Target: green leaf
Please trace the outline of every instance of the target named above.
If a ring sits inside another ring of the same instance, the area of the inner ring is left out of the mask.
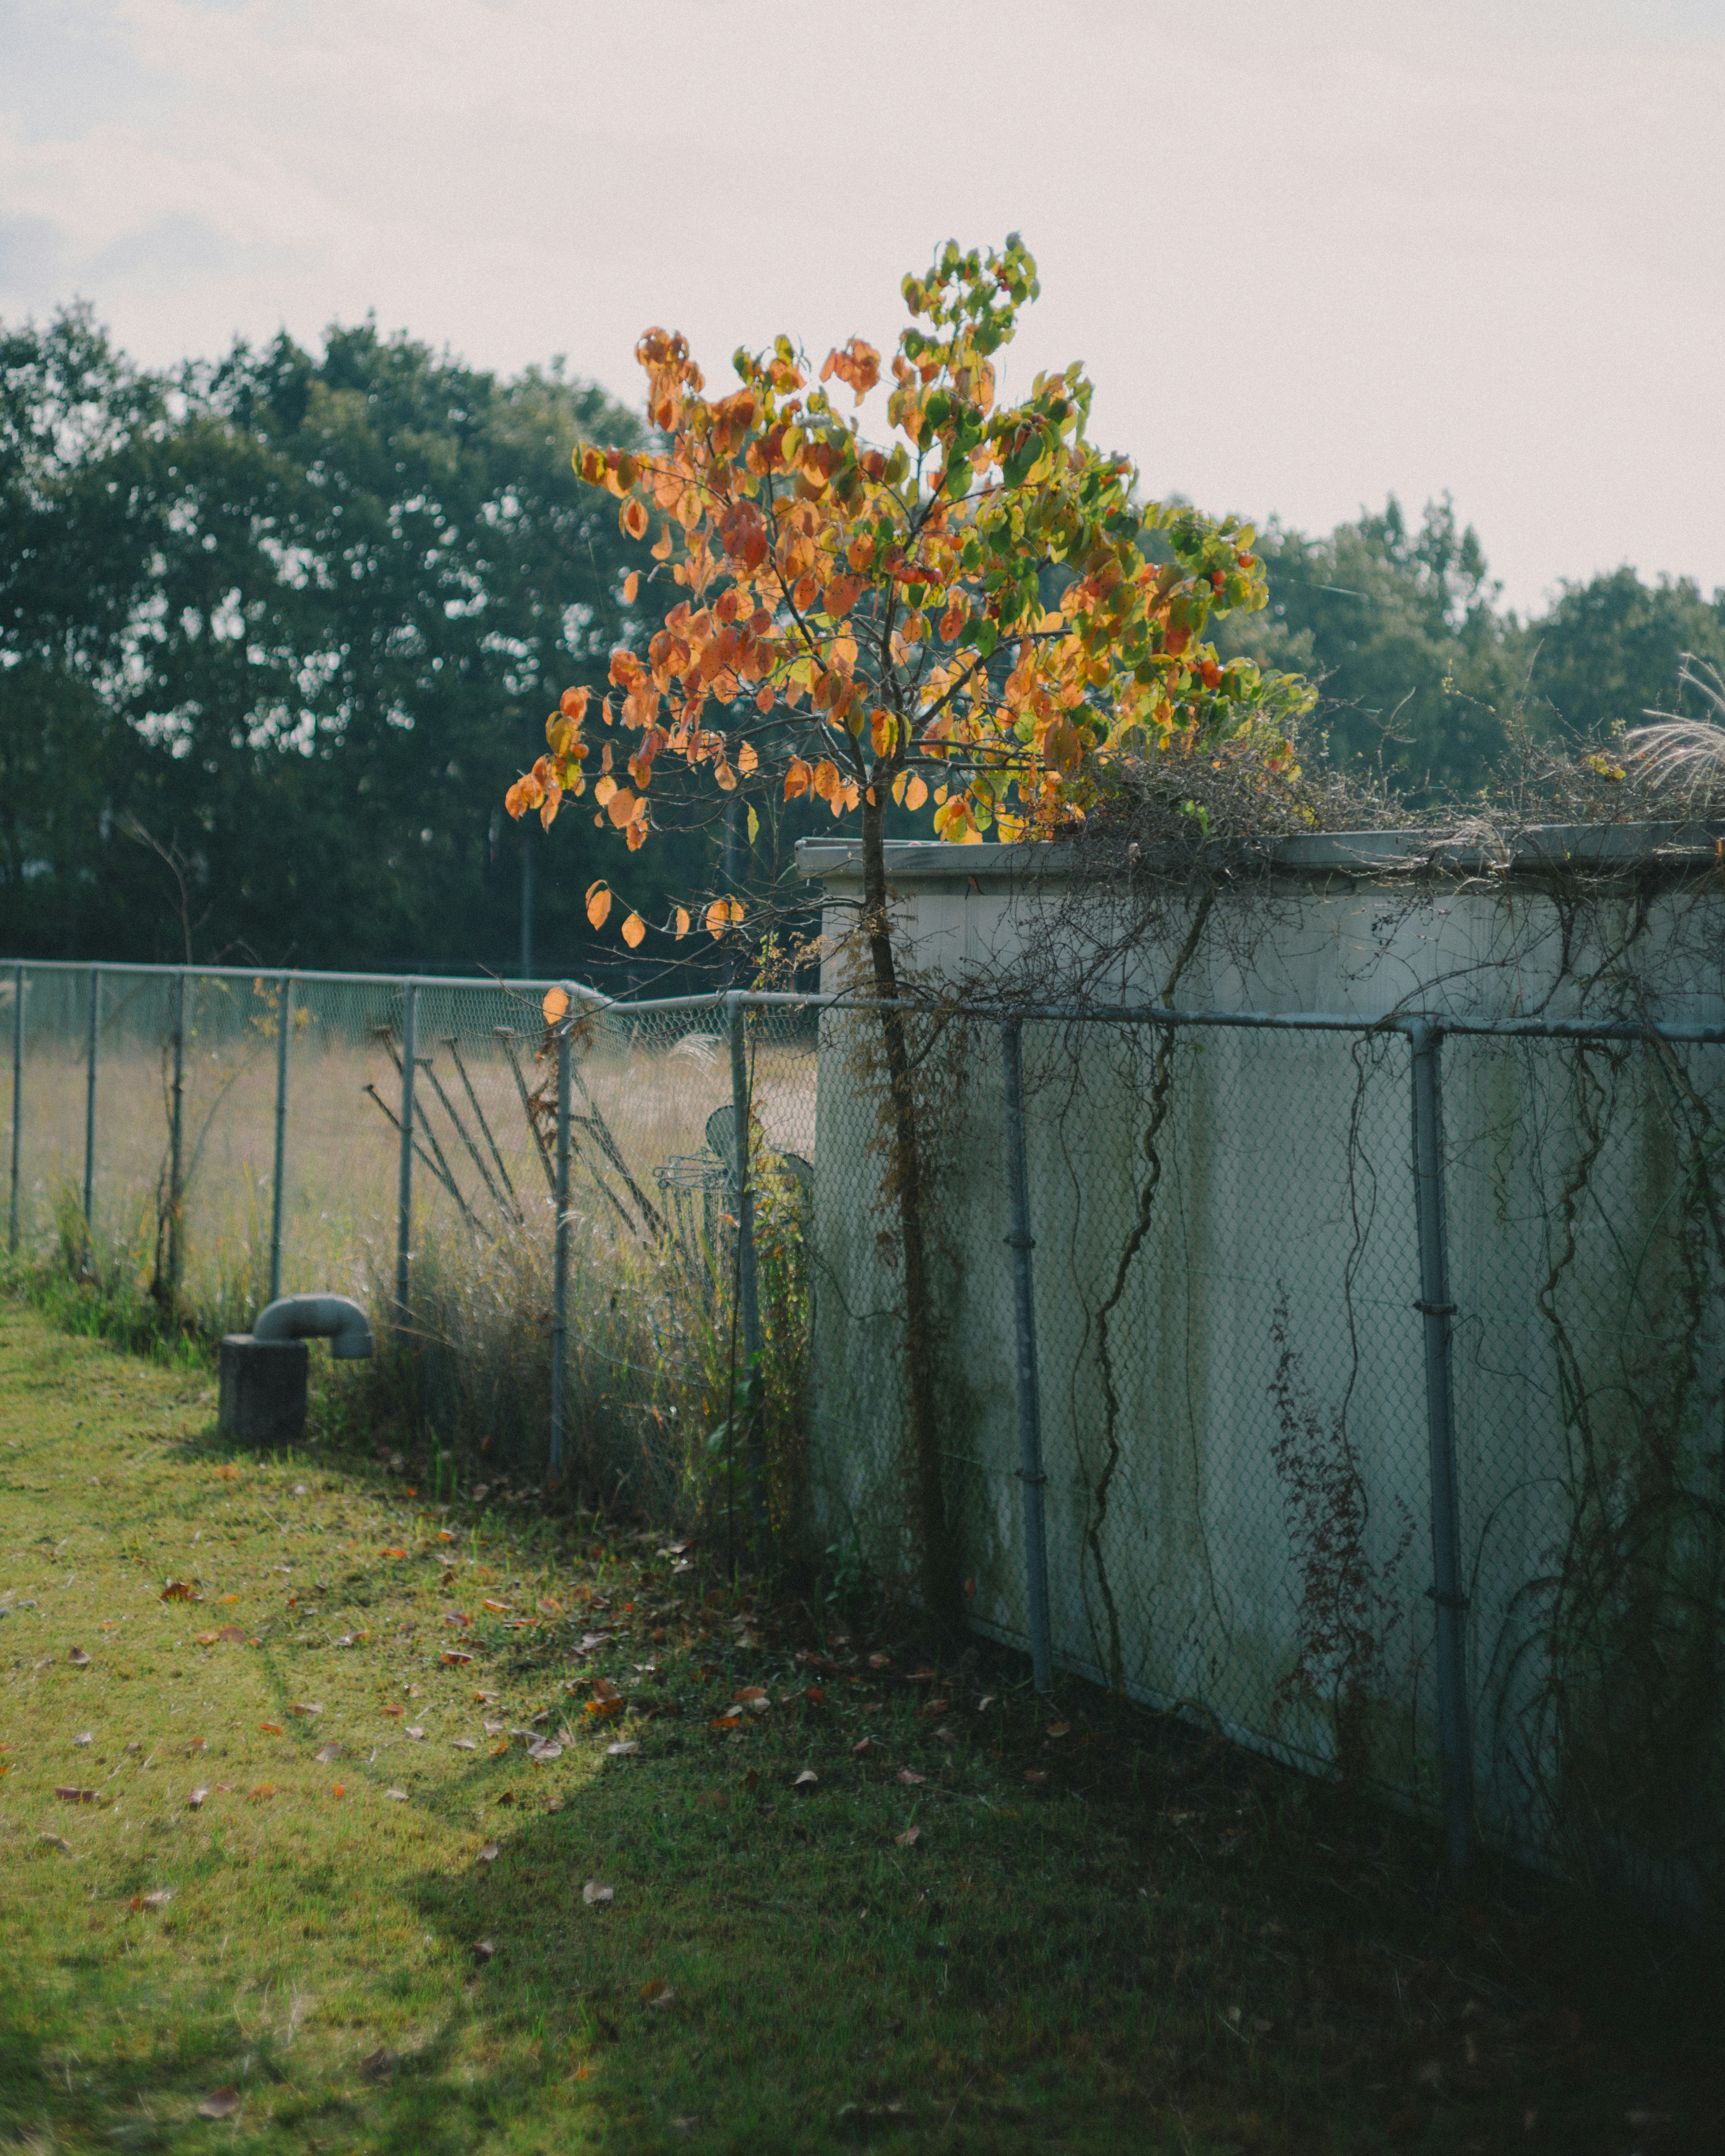
[[[747,818],[748,842],[752,846],[757,841],[759,831],[759,819],[754,806],[749,806]]]

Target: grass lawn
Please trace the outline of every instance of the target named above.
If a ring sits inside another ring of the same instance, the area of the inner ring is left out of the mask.
[[[0,2141],[28,2148],[473,2151],[1168,2150],[1717,2151],[1725,2142],[1717,1961],[1699,1948],[1490,1870],[1458,1901],[1440,1892],[1428,1836],[1076,1686],[1039,1707],[1015,1664],[973,1650],[937,1663],[901,1620],[846,1633],[796,1605],[750,1607],[687,1558],[583,1523],[437,1510],[372,1462],[314,1447],[288,1460],[238,1456],[216,1435],[207,1378],[132,1360],[0,1300]]]

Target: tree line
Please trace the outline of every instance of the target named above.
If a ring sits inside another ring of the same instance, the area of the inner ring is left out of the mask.
[[[610,501],[577,481],[569,454],[581,439],[629,448],[644,441],[643,421],[556,363],[501,378],[369,324],[331,329],[318,355],[284,336],[162,374],[133,366],[85,307],[69,307],[44,326],[0,326],[0,945],[8,955],[428,970],[576,973],[630,985],[614,942],[588,929],[583,894],[616,865],[614,844],[578,817],[553,845],[501,814],[503,787],[543,752],[545,716],[568,683],[603,684],[611,652],[636,626],[624,591],[631,562]],[[1318,538],[1271,524],[1259,537],[1271,603],[1228,624],[1224,650],[1310,675],[1321,691],[1307,750],[1374,769],[1417,804],[1472,796],[1490,785],[1517,732],[1587,738],[1679,702],[1685,652],[1725,667],[1725,594],[1623,568],[1565,587],[1546,613],[1525,621],[1502,605],[1478,538],[1442,501],[1412,524],[1394,501]],[[665,843],[630,860],[629,901],[650,919],[716,880],[715,839],[669,813]],[[759,842],[784,844],[803,818],[793,816]]]

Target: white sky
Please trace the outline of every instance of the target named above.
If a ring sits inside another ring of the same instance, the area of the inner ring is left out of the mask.
[[[817,357],[854,331],[889,347],[903,318],[897,280],[949,234],[979,244],[1019,228],[1038,258],[1045,292],[1010,356],[1006,385],[1078,356],[1096,378],[1096,437],[1137,457],[1151,488],[1320,531],[1396,491],[1411,510],[1447,486],[1517,606],[1621,561],[1725,585],[1725,454],[1719,416],[1725,341],[1725,0],[877,0],[841,7],[721,0],[0,0],[0,319],[85,295],[139,358],[160,364],[287,327],[300,341],[365,314],[504,371],[555,353],[634,403],[634,338],[649,322],[683,328],[717,382],[734,348],[788,329]]]

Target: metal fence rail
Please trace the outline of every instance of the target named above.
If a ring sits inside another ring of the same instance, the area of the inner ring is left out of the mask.
[[[1441,1821],[1457,1867],[1479,1836],[1570,1869],[1606,1869],[1691,1907],[1719,1891],[1725,1740],[1694,1721],[1724,1652],[1725,1277],[1713,1178],[1725,1118],[1725,1027],[906,1003],[917,1035],[940,1225],[937,1299],[947,1506],[977,1629],[1028,1647],[1039,1688],[1076,1669],[1318,1772],[1350,1771]],[[427,1424],[550,1472],[630,1484],[642,1500],[721,1519],[743,1546],[795,1536],[891,1575],[913,1572],[902,1310],[872,1004],[733,991],[623,1004],[556,983],[13,963],[8,1244],[134,1280],[207,1324],[240,1326],[283,1289],[337,1288],[367,1296],[420,1370]],[[1626,1794],[1605,1823],[1577,1824],[1613,1779]]]

